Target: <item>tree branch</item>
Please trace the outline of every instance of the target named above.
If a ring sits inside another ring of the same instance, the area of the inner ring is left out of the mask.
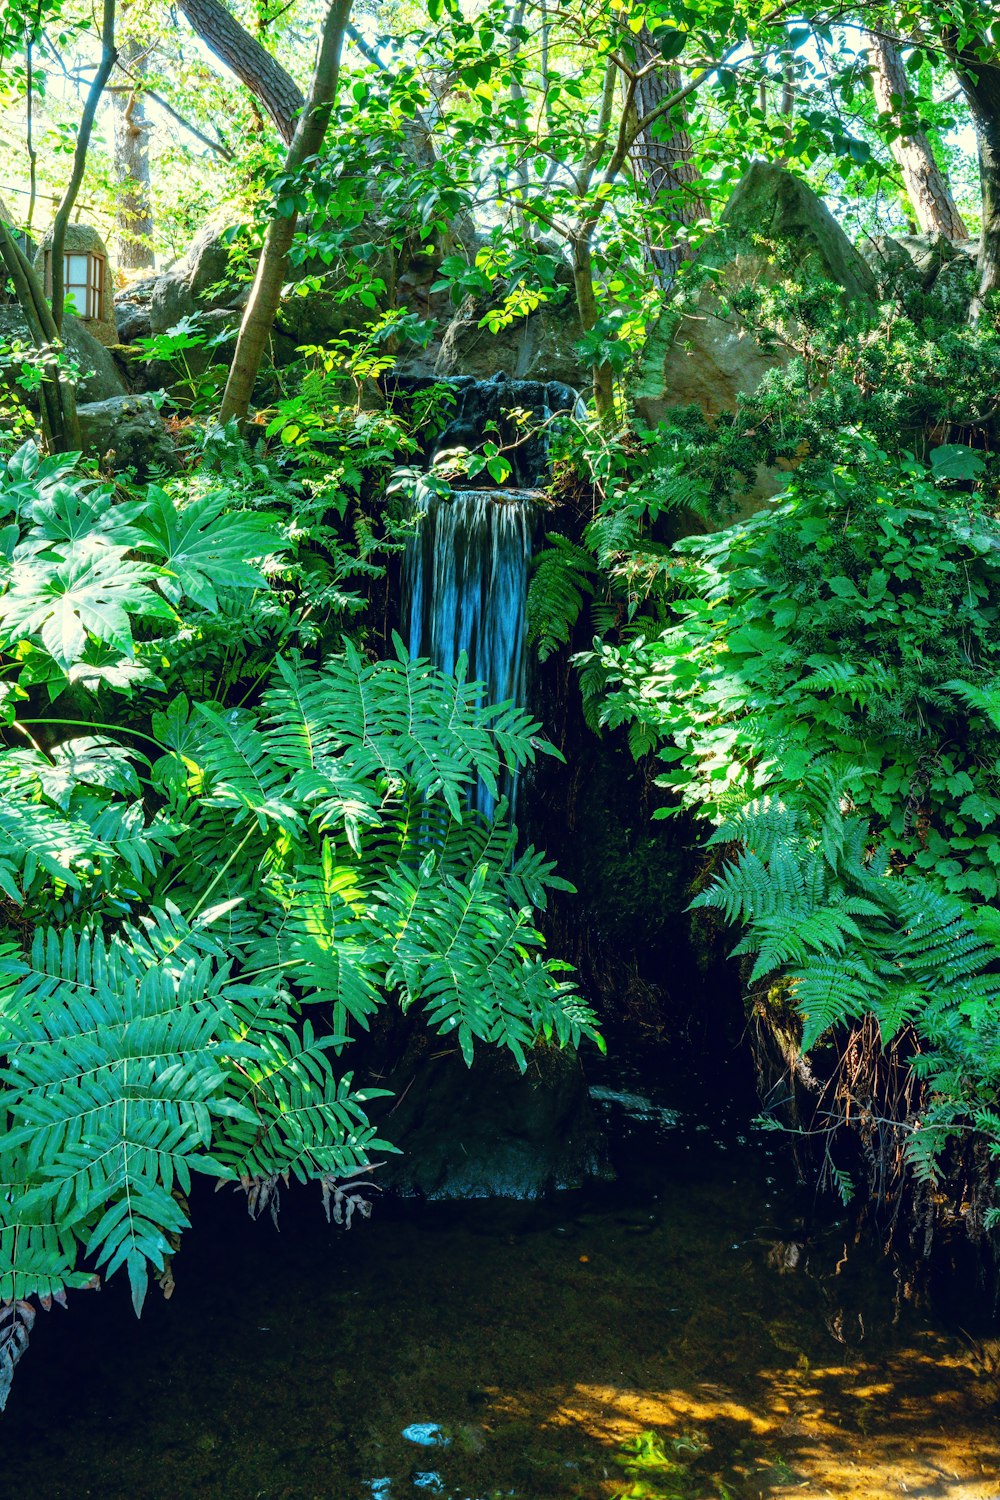
[[[85,101],[78,130],[71,177],[54,219],[51,254],[52,290],[52,315],[57,329],[61,330],[64,308],[64,273],[63,260],[66,232],[70,215],[82,183],[93,125],[100,98],[117,60],[114,32],[115,24],[115,0],[104,0],[103,12],[101,60]]]

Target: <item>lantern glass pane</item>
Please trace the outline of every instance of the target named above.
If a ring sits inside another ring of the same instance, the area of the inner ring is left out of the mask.
[[[85,254],[78,254],[74,253],[65,255],[65,280],[66,290],[70,288],[84,290],[88,284],[88,273],[90,257]],[[82,299],[78,299],[82,307]]]

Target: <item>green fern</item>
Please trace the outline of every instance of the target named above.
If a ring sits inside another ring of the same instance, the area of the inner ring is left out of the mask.
[[[544,661],[569,640],[582,608],[584,599],[594,593],[595,560],[589,552],[559,533],[553,532],[546,535],[546,548],[536,555],[526,605],[529,640],[534,643],[540,660]]]

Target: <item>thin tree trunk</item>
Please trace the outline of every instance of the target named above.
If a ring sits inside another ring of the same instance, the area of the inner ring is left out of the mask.
[[[304,96],[295,81],[258,40],[251,35],[219,0],[178,0],[178,6],[196,33],[215,55],[229,67],[262,105],[274,123],[287,146],[292,144],[304,102]]]
[[[902,133],[889,143],[891,152],[901,171],[904,185],[920,230],[926,233],[940,233],[953,242],[962,242],[970,237],[951,192],[947,177],[936,161],[930,141],[924,132],[915,130]],[[881,113],[899,127],[907,107],[912,105],[913,97],[900,51],[894,39],[883,34],[868,33],[867,46],[871,61],[875,100]]]
[[[154,266],[153,237],[154,228],[151,197],[148,140],[149,125],[143,105],[142,79],[146,71],[147,49],[129,36],[119,50],[119,66],[129,74],[132,87],[127,91],[115,91],[113,95],[115,119],[115,174],[119,189],[116,206],[117,256],[119,266],[128,269],[142,269]]]
[[[29,165],[29,200],[25,226],[26,235],[30,237],[32,229],[37,197],[37,152],[34,142],[33,106],[34,102],[33,58],[34,44],[30,38],[25,46],[26,68],[26,149]]]
[[[52,316],[57,330],[61,331],[64,308],[64,250],[66,230],[84,175],[91,134],[101,95],[115,65],[117,55],[114,36],[116,0],[104,0],[102,28],[102,50],[100,63],[87,95],[78,129],[71,177],[54,219],[51,253]]]
[[[37,276],[8,225],[0,217],[0,260],[11,280],[33,344],[40,350],[52,349],[59,344],[59,332]],[[54,358],[44,369],[45,380],[39,390],[44,438],[51,452],[77,451],[82,445],[73,387],[61,378],[57,362]]]
[[[1000,57],[994,49],[989,56],[977,56],[988,51],[985,42],[978,42],[976,52],[966,49],[959,51],[954,33],[946,33],[944,39],[945,49],[968,102],[976,130],[982,191],[982,233],[978,263],[979,285],[970,305],[969,321],[976,325],[988,298],[1000,292]]]
[[[578,236],[571,243],[574,283],[578,312],[583,330],[588,333],[597,325],[598,310],[594,280],[592,237]],[[602,424],[612,423],[615,415],[614,374],[608,361],[595,362],[592,367],[592,384],[595,412]]]
[[[271,333],[285,278],[287,256],[293,240],[297,215],[274,214],[269,224],[256,275],[241,327],[220,410],[220,424],[235,419],[241,426],[245,423],[264,349]],[[308,101],[303,108],[286,159],[284,170],[287,175],[298,172],[306,160],[320,152],[336,95],[345,33],[353,0],[332,0],[323,28],[316,68]]]
[[[665,140],[653,132],[663,125],[663,121],[639,131],[628,152],[637,184],[642,186],[651,205],[665,206],[680,225],[689,226],[708,215],[702,196],[690,187],[699,175],[694,164],[691,136],[681,120]],[[635,84],[634,108],[639,121],[652,113],[662,102],[678,92],[681,86],[680,72],[674,65],[662,65],[641,76]],[[647,233],[648,253],[659,283],[666,291],[672,285],[681,264],[693,254],[689,242],[682,235],[669,244],[657,243]],[[645,25],[635,40],[636,68],[641,69],[660,55],[649,29]]]

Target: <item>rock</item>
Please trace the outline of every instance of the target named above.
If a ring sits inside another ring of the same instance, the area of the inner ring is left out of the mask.
[[[165,430],[156,405],[149,396],[117,396],[106,400],[78,405],[78,412],[85,451],[101,456],[110,451],[116,454],[116,469],[132,468],[140,480],[148,478],[154,471],[178,469],[180,465],[176,451]]]
[[[116,305],[116,320],[119,339],[122,345],[133,345],[140,339],[146,339],[152,336],[151,318],[149,305],[142,305],[128,301]]]
[[[115,296],[115,317],[119,343],[123,345],[134,344],[138,339],[151,337],[151,301],[158,277],[150,276],[132,282]]]
[[[777,282],[788,272],[770,263],[769,246],[779,247],[790,259],[791,269],[807,281],[826,280],[841,286],[845,299],[873,307],[878,295],[876,278],[815,192],[784,169],[768,163],[755,163],[734,191],[721,220],[725,230],[722,245],[705,258],[720,269],[719,283],[703,287],[694,312],[680,315],[669,306],[651,332],[643,357],[634,399],[641,416],[654,425],[670,407],[697,405],[708,417],[735,409],[739,395],[753,392],[766,372],[786,365],[791,357],[783,348],[762,349],[728,305],[730,298],[746,287]]]
[[[405,1195],[435,1200],[499,1197],[531,1200],[555,1188],[575,1186],[596,1175],[607,1175],[605,1143],[592,1112],[579,1059],[575,1055],[541,1047],[531,1055],[527,1072],[521,1075],[510,1057],[484,1048],[470,1070],[456,1053],[436,1057],[427,1055],[439,1042],[423,1036],[413,1043],[387,1084],[396,1095],[389,1103],[392,1115],[381,1127],[404,1154],[388,1158],[378,1180]]]
[[[446,377],[400,377],[394,369],[391,379],[391,388],[412,397],[424,390],[446,386],[452,394],[444,427],[423,449],[423,460],[430,466],[438,455],[453,449],[476,450],[484,432],[491,432],[504,447],[512,471],[503,488],[513,498],[536,499],[549,474],[552,420],[556,415],[577,416],[583,414],[579,391],[560,382],[511,379],[501,372],[484,381],[468,376]],[[527,412],[531,418],[528,437],[518,420],[518,414]]]
[[[108,350],[71,314],[66,314],[63,326],[63,342],[70,360],[81,369],[81,374],[76,389],[78,402],[96,402],[125,394],[126,387]],[[9,342],[17,340],[30,346],[31,340],[27,324],[18,306],[0,306],[0,341]]]
[[[723,215],[721,240],[703,259],[719,273],[702,287],[692,312],[669,305],[651,331],[641,359],[634,397],[638,415],[653,426],[672,408],[696,405],[709,418],[735,410],[740,396],[752,393],[769,371],[787,367],[793,355],[784,346],[761,347],[731,304],[743,289],[776,284],[791,274],[805,283],[824,281],[840,286],[844,301],[873,310],[879,296],[876,277],[816,193],[786,170],[770,163],[755,163],[735,189]],[[750,515],[781,489],[786,479],[780,471],[759,470],[755,484],[740,500],[739,515]],[[781,265],[775,263],[774,250],[781,251]]]
[[[939,233],[873,237],[861,245],[861,252],[876,278],[880,299],[899,302],[909,314],[917,319],[928,316],[958,325],[965,322],[977,278],[978,239],[956,244]]]
[[[229,269],[231,226],[210,220],[197,234],[183,258],[156,278],[150,301],[150,325],[153,334],[164,333],[188,316],[200,311],[234,306],[245,286],[231,276]]]
[[[501,372],[511,378],[560,381],[581,390],[590,380],[589,366],[574,350],[582,334],[572,286],[572,272],[556,249],[553,255],[554,284],[549,290],[549,299],[535,311],[495,333],[479,323],[488,312],[502,304],[508,289],[505,285],[491,298],[466,297],[444,331],[435,367],[438,376],[467,375],[486,380]]]
[[[840,286],[849,300],[872,303],[877,295],[875,276],[822,201],[806,184],[780,166],[766,162],[755,162],[738,184],[722,216],[730,245],[743,243],[750,251],[759,238],[771,244],[781,244],[791,255],[792,264],[808,280],[828,280]]]

